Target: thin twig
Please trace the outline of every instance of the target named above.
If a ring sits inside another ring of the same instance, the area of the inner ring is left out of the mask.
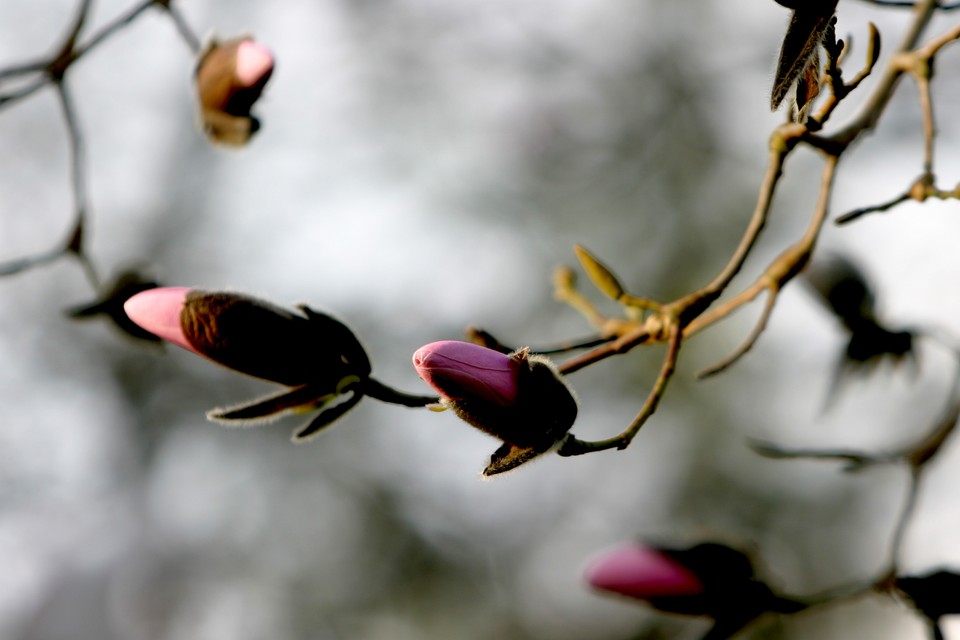
[[[785,124],[775,130],[770,142],[770,158],[754,212],[739,245],[721,272],[706,286],[672,303],[664,305],[661,312],[652,314],[645,323],[635,323],[626,327],[617,339],[562,364],[561,373],[570,373],[616,354],[623,353],[644,342],[665,340],[665,329],[679,332],[675,345],[679,349],[680,339],[686,334],[692,334],[720,319],[741,304],[753,299],[765,288],[771,289],[771,297],[776,298],[779,287],[794,277],[808,262],[827,214],[829,198],[839,158],[852,141],[875,124],[885,107],[902,72],[896,64],[889,65],[884,76],[859,117],[832,137],[815,136],[803,123]],[[754,285],[756,291],[738,297],[737,306],[729,305],[701,317],[740,271],[764,227],[786,158],[801,140],[825,152],[826,159],[818,206],[802,240],[779,256]],[[568,455],[617,446],[625,446],[648,416],[643,409],[637,419],[621,436],[590,445],[572,439],[562,450]],[[901,52],[912,49],[930,18],[935,2],[927,0],[917,9],[917,15],[902,42]],[[600,320],[593,306],[589,303],[581,310],[597,324]],[[875,48],[868,57],[868,63],[857,82],[871,70],[877,54]],[[748,350],[762,332],[754,331],[750,339],[740,350],[740,356]],[[656,387],[648,397],[648,405],[652,397],[659,400]],[[764,325],[769,314],[765,313],[761,320]],[[655,387],[665,380],[661,377]]]
[[[372,378],[369,377],[360,381],[357,386],[360,392],[369,397],[385,402],[414,408],[423,407],[440,403],[440,398],[436,396],[427,396],[410,394],[396,390]]]
[[[43,253],[11,260],[0,264],[0,277],[14,275],[38,266],[50,263],[60,258],[64,255],[64,249],[63,244],[58,244],[55,248]]]
[[[682,331],[719,296],[741,268],[764,227],[771,208],[774,192],[782,173],[784,160],[797,143],[804,130],[802,125],[788,123],[778,128],[771,137],[769,160],[757,203],[747,228],[735,252],[721,272],[706,286],[673,303],[663,306],[664,314],[677,316]],[[663,323],[654,313],[645,323],[625,322],[613,328],[620,329],[617,340],[609,342],[560,365],[561,373],[568,374],[611,356],[624,353],[639,345],[649,341],[662,331]],[[582,313],[596,326],[610,329],[607,318],[599,314],[593,305],[573,289],[573,279],[570,270],[564,269],[555,276],[556,297],[573,306]]]
[[[827,216],[839,158],[827,155],[822,175],[817,205],[803,237],[796,243],[779,255],[751,285],[740,294],[725,304],[712,309],[689,324],[684,331],[686,336],[692,335],[725,317],[734,310],[754,299],[765,290],[769,290],[767,309],[760,320],[760,324],[751,337],[738,351],[740,356],[747,352],[761,333],[771,309],[783,287],[799,273],[808,263]],[[730,366],[737,358],[721,363],[723,367]]]
[[[923,169],[924,173],[933,177],[935,133],[935,123],[933,107],[930,91],[930,77],[925,75],[917,78],[919,97],[923,115],[924,151]]]
[[[35,61],[16,64],[0,69],[0,80],[26,74],[43,72],[47,67],[50,62],[46,59],[40,59]]]
[[[115,19],[104,27],[87,42],[75,49],[75,57],[79,57],[89,52],[101,44],[107,39],[131,23],[145,11],[155,4],[157,0],[146,0],[132,8],[126,13]]]
[[[711,366],[701,370],[695,374],[699,380],[720,373],[734,364],[751,349],[764,331],[775,307],[777,297],[775,290],[771,290],[767,297],[761,316],[751,332],[741,345],[727,357]],[[736,308],[743,303],[738,300],[738,304],[731,308]],[[748,290],[744,293],[753,294],[753,291]],[[757,288],[758,293],[764,289]]]
[[[196,35],[180,12],[175,6],[172,1],[168,1],[162,4],[174,23],[180,35],[194,54],[198,54],[202,46],[200,40]]]
[[[880,454],[870,454],[853,450],[813,449],[787,449],[768,442],[754,441],[749,445],[756,453],[764,457],[773,459],[796,460],[802,459],[809,460],[843,461],[847,463],[845,467],[845,471],[857,471],[869,466],[897,461],[900,457],[891,457]]]
[[[650,417],[654,414],[662,398],[675,371],[683,336],[679,323],[674,323],[669,330],[668,347],[659,374],[643,406],[628,428],[618,436],[609,439],[593,442],[582,441],[570,436],[564,443],[558,453],[563,456],[570,456],[614,448],[625,449]]]
[[[65,81],[61,79],[55,85],[58,93],[70,143],[71,182],[74,201],[74,228],[64,248],[64,253],[71,253],[78,258],[91,285],[95,290],[100,288],[100,280],[85,250],[83,242],[89,206],[87,192],[85,149],[81,129],[70,94],[67,89]]]
[[[864,132],[875,127],[893,94],[904,72],[895,54],[889,63],[870,97],[853,120],[830,137],[835,142],[847,146]],[[897,51],[902,53],[913,50],[938,7],[938,0],[922,0],[916,4],[916,14],[903,37]]]
[[[917,84],[923,119],[924,153],[923,172],[905,192],[889,201],[876,205],[858,208],[837,218],[836,224],[846,224],[866,214],[886,211],[908,200],[914,200],[921,202],[929,198],[951,199],[960,197],[960,184],[953,190],[938,189],[935,184],[934,161],[934,150],[936,130],[931,86],[933,59],[940,50],[948,44],[960,39],[960,25],[957,25],[916,50],[898,54],[891,63],[892,67],[898,68],[912,75]]]
[[[760,188],[759,197],[747,228],[736,250],[720,273],[706,286],[671,305],[682,309],[683,326],[698,316],[714,301],[718,298],[741,269],[764,227],[772,205],[774,193],[781,177],[786,156],[793,150],[805,131],[805,126],[798,124],[788,123],[777,128],[771,137],[767,168]]]
[[[56,88],[68,134],[70,151],[72,192],[74,197],[74,208],[76,217],[81,225],[85,220],[88,208],[86,188],[85,171],[84,145],[74,105],[65,83],[61,81],[56,84]]]
[[[0,108],[11,105],[20,100],[30,96],[40,89],[45,87],[49,84],[49,79],[45,77],[38,77],[28,84],[16,90],[4,95],[0,95]]]
[[[180,34],[195,53],[199,49],[200,43],[179,12],[171,6],[171,0],[144,0],[102,28],[81,46],[77,44],[92,6],[92,0],[82,0],[68,32],[54,55],[50,59],[17,64],[0,70],[0,79],[31,73],[43,74],[19,89],[0,96],[0,108],[10,105],[33,94],[48,84],[53,84],[57,92],[68,134],[70,148],[71,186],[74,202],[74,223],[65,243],[56,249],[32,256],[14,260],[0,265],[0,276],[10,275],[53,261],[66,254],[72,254],[78,259],[89,281],[94,288],[99,288],[99,279],[89,256],[84,249],[84,237],[89,208],[84,143],[74,104],[65,83],[66,72],[75,62],[129,25],[153,5],[161,6],[172,18]]]
[[[858,208],[840,216],[836,220],[836,224],[843,224],[848,223],[862,216],[870,213],[886,211],[910,199],[911,197],[908,191],[886,202],[880,204]]]
[[[913,466],[909,467],[910,479],[903,506],[891,539],[889,552],[888,567],[882,582],[895,577],[898,572],[899,560],[907,528],[912,518],[916,505],[921,482],[922,467]]]

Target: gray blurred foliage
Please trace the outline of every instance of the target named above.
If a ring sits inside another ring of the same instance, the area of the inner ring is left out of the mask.
[[[905,484],[899,468],[844,475],[828,463],[769,461],[745,447],[748,435],[810,446],[876,447],[909,439],[929,424],[946,392],[946,358],[925,352],[918,381],[891,370],[853,385],[829,413],[820,412],[842,329],[797,286],[783,295],[769,329],[749,357],[718,378],[696,383],[692,373],[722,357],[746,334],[759,309],[746,309],[688,344],[667,400],[628,450],[571,458],[549,457],[492,482],[478,480],[494,442],[447,415],[365,403],[309,445],[291,446],[288,426],[233,430],[204,422],[205,411],[267,390],[182,351],[138,345],[103,322],[71,322],[62,311],[92,298],[78,265],[63,261],[0,282],[0,637],[20,640],[561,639],[694,638],[706,624],[666,618],[590,592],[580,577],[585,560],[601,548],[635,536],[680,545],[711,538],[745,547],[759,558],[765,579],[794,594],[810,593],[879,572]],[[194,126],[190,55],[165,16],[150,12],[76,66],[68,77],[88,145],[91,256],[105,275],[138,263],[164,284],[240,289],[282,304],[306,303],[344,319],[367,345],[378,377],[401,388],[425,393],[408,360],[417,346],[458,336],[472,322],[509,342],[541,344],[588,332],[579,317],[550,300],[550,270],[573,260],[572,243],[581,242],[610,264],[637,294],[670,299],[706,282],[724,264],[749,218],[766,155],[766,137],[783,115],[767,113],[767,90],[788,12],[761,0],[591,2],[580,0],[462,3],[439,0],[339,0],[274,3],[215,0],[181,3],[190,25],[226,36],[250,31],[276,53],[277,70],[257,111],[265,127],[242,153],[210,148]],[[882,288],[890,317],[955,326],[960,313],[954,242],[960,227],[956,203],[930,203],[824,233],[823,244],[861,256]],[[0,113],[0,260],[46,250],[67,231],[71,209],[65,132],[51,90]],[[833,207],[836,212],[886,198],[920,170],[920,126],[914,91],[904,87],[876,135],[850,154]],[[573,432],[588,439],[615,435],[632,418],[655,375],[660,353],[640,351],[573,375],[583,410]],[[889,599],[869,597],[753,627],[743,637],[922,638],[922,623]],[[932,471],[906,541],[908,570],[960,562],[956,501],[958,450],[952,445]],[[0,8],[0,65],[48,52],[70,17],[75,1],[7,2]],[[803,231],[818,168],[809,153],[791,160],[769,230],[746,269],[753,274]],[[906,14],[841,2],[840,25],[863,39],[868,18],[893,42]],[[941,123],[939,172],[960,175],[959,123],[945,116]],[[955,48],[938,70],[936,93],[944,114],[960,97]],[[95,24],[130,6],[120,0],[96,2]]]

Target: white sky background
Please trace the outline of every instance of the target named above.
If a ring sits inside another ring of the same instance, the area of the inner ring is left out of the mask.
[[[800,594],[862,577],[877,569],[904,484],[895,469],[843,475],[831,465],[764,461],[745,448],[745,435],[801,446],[880,447],[906,441],[937,414],[947,385],[946,358],[924,350],[922,377],[911,384],[904,370],[855,383],[829,414],[820,411],[842,333],[798,285],[784,293],[767,333],[746,361],[714,381],[694,383],[692,373],[725,354],[748,332],[758,309],[746,310],[692,343],[665,404],[629,450],[574,459],[547,458],[491,483],[477,478],[495,443],[446,416],[365,403],[309,446],[288,445],[289,424],[238,433],[204,422],[203,411],[267,389],[175,349],[145,350],[98,323],[73,324],[60,311],[92,297],[78,267],[66,260],[0,281],[0,558],[0,636],[19,638],[299,638],[339,638],[630,637],[651,620],[643,608],[597,597],[581,585],[581,564],[599,549],[634,536],[693,543],[709,536],[751,544],[776,580]],[[85,138],[90,201],[89,252],[104,275],[140,263],[166,284],[241,289],[283,304],[307,303],[347,320],[369,348],[379,377],[407,390],[424,391],[408,361],[415,348],[478,323],[508,341],[549,342],[589,331],[575,314],[550,302],[550,271],[559,263],[573,264],[572,243],[582,242],[617,270],[638,294],[667,295],[702,283],[721,267],[747,220],[762,174],[767,137],[782,116],[767,111],[769,87],[788,11],[764,0],[681,2],[331,0],[276,3],[185,1],[183,12],[198,33],[252,33],[276,55],[277,70],[256,110],[265,127],[245,151],[211,149],[193,127],[192,58],[167,19],[153,11],[76,65],[68,77]],[[893,323],[957,327],[959,204],[910,205],[823,233],[822,248],[847,251],[860,260],[878,287],[880,312]],[[52,90],[0,111],[0,260],[40,252],[60,241],[71,221],[66,138]],[[915,90],[906,81],[881,126],[843,160],[833,208],[836,213],[889,199],[920,172],[921,140]],[[583,402],[576,434],[597,439],[618,433],[639,407],[657,359],[638,355],[594,367],[572,380]],[[955,442],[931,470],[904,554],[908,571],[960,563]],[[925,637],[920,624],[891,602],[870,598],[866,604],[809,614],[784,626],[783,637]],[[73,13],[75,2],[7,2],[0,9],[0,66],[50,52]],[[821,164],[806,150],[791,159],[771,223],[748,268],[752,275],[803,232]],[[670,148],[674,130],[657,120],[691,107],[665,102],[665,89],[635,80],[672,72],[647,68],[666,51],[684,51],[676,69],[704,78],[689,100],[708,115],[702,150],[696,139],[673,161],[645,149]],[[960,76],[955,45],[937,67],[938,175],[945,189],[960,179]],[[452,593],[471,593],[471,606],[442,591],[417,592],[431,607],[399,597],[409,584],[390,572],[414,543],[376,538],[397,525],[444,561]],[[862,59],[866,19],[879,24],[889,54],[908,15],[843,0],[839,32],[854,32],[854,62]],[[93,28],[130,6],[118,0],[96,2]],[[699,176],[695,185],[683,181],[684,162]],[[668,627],[695,637],[700,627]],[[931,34],[959,19],[950,13]],[[700,485],[717,493],[697,501]],[[712,166],[693,169],[702,154]]]

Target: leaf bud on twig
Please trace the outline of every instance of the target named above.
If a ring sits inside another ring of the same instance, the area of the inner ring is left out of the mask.
[[[244,36],[222,42],[212,41],[199,57],[195,74],[196,85],[201,112],[203,130],[213,142],[236,146],[247,144],[252,135],[259,130],[260,122],[249,113],[260,96],[274,69],[274,57],[265,47],[255,42],[250,37]]]

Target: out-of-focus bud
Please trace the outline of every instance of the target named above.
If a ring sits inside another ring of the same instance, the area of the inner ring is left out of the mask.
[[[668,554],[642,544],[629,544],[607,551],[587,568],[586,576],[588,583],[595,588],[643,600],[661,597],[689,596],[702,593],[704,589],[702,582],[687,568],[670,558]]]
[[[940,617],[947,615],[960,614],[960,574],[941,569],[935,572],[922,576],[901,577],[896,579],[894,585],[898,591],[907,596],[916,608],[920,612],[930,620],[938,631]],[[945,637],[941,634],[934,636],[940,638]]]
[[[819,50],[828,34],[831,21],[836,10],[837,0],[776,0],[779,4],[795,10],[782,44],[771,97],[771,109],[775,111],[793,89],[795,93],[793,117],[795,121],[803,122],[809,109],[809,104],[820,91],[820,59]]]
[[[587,582],[595,588],[641,600],[664,612],[713,618],[715,625],[709,636],[717,639],[730,637],[758,616],[766,612],[793,613],[805,608],[803,604],[774,594],[768,586],[756,579],[750,560],[740,552],[721,544],[705,543],[686,549],[659,548],[633,542],[605,552],[588,565],[585,574]]]
[[[234,293],[202,291],[179,287],[153,289],[133,296],[123,305],[127,315],[142,328],[162,338],[239,372],[292,387],[286,392],[235,407],[209,412],[210,419],[229,422],[261,421],[288,412],[323,411],[320,416],[295,435],[296,441],[307,438],[355,405],[363,395],[364,385],[375,385],[369,379],[371,366],[365,351],[350,329],[332,317],[301,306],[298,314],[252,297]],[[348,399],[326,408],[344,394],[351,394]]]
[[[836,376],[839,383],[841,377],[850,373],[868,371],[887,356],[897,364],[907,357],[913,356],[913,344],[914,332],[908,329],[889,329],[878,321],[875,306],[875,295],[866,277],[852,261],[839,255],[834,255],[810,265],[805,274],[807,283],[850,333],[844,355],[838,364]],[[840,385],[835,383],[830,390],[835,391]]]
[[[133,271],[127,271],[120,274],[114,282],[94,301],[68,310],[68,315],[73,318],[83,319],[101,316],[107,316],[122,330],[129,335],[138,339],[153,342],[160,342],[160,337],[144,329],[132,321],[126,314],[124,310],[124,304],[131,297],[143,291],[158,288],[158,284]]]
[[[525,348],[508,354],[465,342],[441,341],[422,346],[413,356],[413,364],[422,378],[441,394],[441,403],[450,408],[463,420],[505,442],[493,455],[483,475],[490,476],[507,471],[561,444],[576,419],[577,404],[572,393],[552,363],[544,356],[530,355]]]
[[[259,129],[261,123],[249,112],[259,98],[274,69],[273,55],[263,46],[245,36],[221,42],[212,41],[199,57],[195,77],[204,131],[213,142],[234,146],[246,144],[251,136]]]

